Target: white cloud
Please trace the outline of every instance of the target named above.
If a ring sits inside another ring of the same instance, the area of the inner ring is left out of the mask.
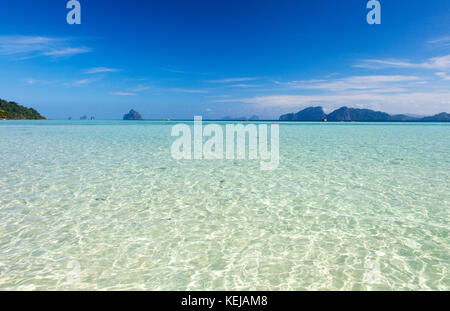
[[[136,93],[128,92],[115,92],[111,93],[112,95],[121,96],[134,96],[138,95]]]
[[[151,86],[145,85],[139,85],[131,89],[132,92],[140,92],[145,91],[152,88]]]
[[[6,55],[23,54],[31,53],[36,52],[41,52],[45,50],[50,46],[54,45],[58,40],[54,38],[43,37],[35,36],[37,37],[15,36],[0,36],[0,54]]]
[[[87,79],[82,79],[84,80],[79,80],[75,82],[76,85],[80,85],[89,84],[93,82],[93,80]]]
[[[406,61],[396,60],[382,60],[372,59],[366,60],[361,63],[353,66],[355,67],[371,69],[394,68],[409,68],[430,69],[434,69],[443,70],[450,69],[450,55],[443,56],[430,58],[425,62],[419,63],[415,63]]]
[[[207,98],[229,98],[233,96],[230,94],[216,94],[218,95],[214,95],[204,96]]]
[[[443,37],[435,39],[428,41],[428,43],[432,45],[434,47],[443,47],[450,46],[450,36],[445,36],[447,37]]]
[[[50,84],[53,82],[51,81],[43,80],[31,78],[28,78],[24,79],[25,82],[30,85],[43,84]]]
[[[114,72],[118,72],[121,70],[119,69],[114,68],[100,67],[93,67],[95,68],[91,68],[84,71],[85,74],[94,74],[101,73]]]
[[[422,80],[416,76],[390,75],[372,75],[370,76],[357,76],[331,80],[313,80],[295,81],[287,82],[286,85],[298,89],[314,89],[319,90],[332,91],[365,90],[371,90],[383,88],[392,88],[394,84],[400,83],[403,85],[409,82],[417,82]],[[278,84],[282,84],[279,81]]]
[[[436,72],[436,75],[440,77],[442,79],[446,81],[450,80],[450,75],[446,74],[448,73],[442,72]]]
[[[441,83],[430,83],[420,77],[411,75],[371,75],[367,76],[352,76],[343,78],[326,80],[309,80],[284,82],[277,82],[276,86],[281,86],[280,93],[273,95],[258,96],[242,98],[229,98],[217,99],[212,102],[219,103],[241,103],[251,105],[254,111],[264,109],[291,111],[296,111],[301,108],[309,106],[323,106],[326,110],[330,110],[345,106],[374,109],[385,111],[389,113],[407,113],[432,114],[444,111],[450,112],[450,92],[447,86]],[[441,72],[436,74],[444,79],[448,77],[445,73]]]
[[[98,80],[96,79],[80,79],[82,80],[78,80],[73,83],[75,85],[79,86],[89,84],[94,82]]]
[[[203,93],[207,93],[209,91],[205,89],[193,89],[175,88],[170,88],[169,91],[185,93],[199,94]]]
[[[177,70],[169,68],[163,68],[163,70],[173,73],[178,73],[183,74],[187,73],[187,72],[179,70]]]
[[[246,77],[243,77],[239,78],[228,78],[226,79],[210,80],[206,82],[217,83],[233,83],[240,82],[251,81],[256,80],[256,78]]]
[[[88,79],[82,79],[70,82],[63,83],[63,85],[67,86],[68,87],[78,87],[90,84],[99,80],[98,78],[90,78]]]
[[[145,85],[139,85],[133,88],[129,88],[124,91],[114,92],[110,93],[113,95],[120,96],[137,96],[139,92],[141,92],[149,89],[152,87]]]
[[[260,87],[263,85],[257,84],[253,84],[237,83],[239,84],[234,84],[230,85],[230,87],[241,88],[251,88]]]
[[[42,55],[49,56],[59,57],[66,56],[71,56],[73,55],[87,53],[93,51],[89,48],[85,47],[80,47],[82,48],[69,48],[55,49],[45,52],[42,53]]]
[[[429,41],[427,42],[434,44],[432,43],[437,43],[446,42],[450,43],[450,36],[445,36],[447,37],[443,37],[435,39]]]
[[[91,52],[92,49],[85,47],[72,47],[69,39],[63,38],[57,38],[38,36],[0,36],[0,55],[13,56],[23,59],[41,56],[59,57],[70,56],[78,54]]]
[[[36,83],[39,81],[31,78],[27,78],[29,79],[25,79],[26,83],[32,85],[36,84]]]
[[[231,101],[251,104],[260,108],[289,108],[293,111],[302,107],[319,105],[328,110],[335,109],[342,106],[361,107],[385,111],[391,113],[404,113],[411,112],[422,114],[429,114],[438,113],[444,111],[450,112],[450,92],[419,92],[388,94],[383,94],[367,92],[362,93],[357,92],[346,94],[322,95],[279,95],[261,96]],[[226,100],[216,102],[227,102]]]

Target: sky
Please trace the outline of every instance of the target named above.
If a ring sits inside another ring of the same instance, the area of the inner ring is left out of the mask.
[[[434,0],[381,0],[381,25],[369,25],[366,20],[368,0],[333,1],[329,0],[251,0],[160,0],[81,0],[81,25],[68,25],[66,0],[1,0],[0,6],[0,98],[33,107],[50,119],[78,118],[83,115],[94,116],[98,119],[119,119],[131,109],[137,110],[147,119],[192,119],[195,114],[211,119],[259,115],[263,119],[277,119],[282,113],[295,112],[307,106],[323,106],[326,112],[342,106],[367,108],[394,113],[408,113],[428,115],[450,110],[450,1]]]

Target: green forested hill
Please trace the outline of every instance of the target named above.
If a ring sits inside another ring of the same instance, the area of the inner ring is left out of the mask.
[[[38,113],[35,109],[31,108],[27,108],[18,104],[14,102],[9,102],[5,100],[0,99],[0,119],[21,120],[42,120],[46,118]]]
[[[413,117],[409,115],[401,114],[393,115],[383,112],[366,109],[342,107],[326,115],[321,107],[309,107],[297,113],[288,114],[280,116],[280,121],[313,121],[317,122],[326,119],[332,122],[348,121],[363,122],[450,122],[450,114],[444,112],[433,116],[425,117]]]

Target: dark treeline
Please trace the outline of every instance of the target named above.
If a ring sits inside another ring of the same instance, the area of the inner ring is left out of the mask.
[[[0,119],[17,120],[43,120],[46,119],[33,108],[27,108],[18,104],[14,102],[9,102],[5,100],[0,99]]]

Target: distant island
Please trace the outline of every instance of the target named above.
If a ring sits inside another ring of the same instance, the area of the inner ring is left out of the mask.
[[[135,110],[131,109],[129,113],[124,115],[123,118],[123,120],[143,120],[143,119],[140,113],[136,112]]]
[[[84,116],[81,116],[79,120],[82,121],[92,120],[91,121],[95,120],[95,117],[93,116],[89,117],[86,115],[82,115]],[[68,117],[67,121],[68,119],[69,121],[72,120],[72,117]]]
[[[47,119],[40,114],[34,109],[22,106],[14,102],[9,102],[5,100],[0,99],[0,120],[44,120]]]
[[[256,115],[254,115],[250,117],[249,118],[245,116],[235,118],[233,117],[227,116],[222,118],[222,121],[259,121],[260,119],[260,117]]]
[[[309,107],[296,113],[291,113],[280,116],[280,121],[316,122],[324,121],[339,122],[397,122],[450,122],[450,114],[444,112],[433,116],[425,117],[416,117],[404,114],[391,115],[384,112],[365,109],[342,107],[328,114],[324,112],[322,107]]]

